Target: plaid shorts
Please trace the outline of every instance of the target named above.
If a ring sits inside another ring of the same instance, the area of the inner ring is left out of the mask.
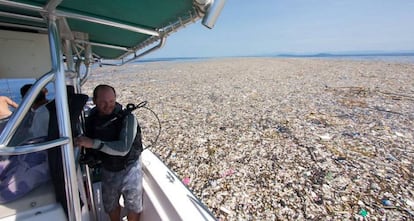
[[[122,194],[124,201],[124,205],[128,210],[134,212],[139,213],[143,210],[142,201],[142,192],[143,194],[142,182],[143,172],[142,174],[141,158],[135,162],[127,167],[127,168],[120,171],[114,172],[109,171],[102,168],[102,193],[104,208],[107,213],[112,211],[119,206],[119,199]]]

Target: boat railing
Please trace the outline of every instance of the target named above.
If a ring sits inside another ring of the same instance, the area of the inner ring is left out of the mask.
[[[45,150],[59,146],[66,144],[70,141],[68,137],[62,137],[57,139],[40,143],[31,144],[13,147],[8,146],[4,148],[0,148],[0,155],[15,155],[26,154]]]
[[[47,84],[53,80],[55,76],[53,72],[49,72],[44,75],[38,80],[36,82],[22,101],[15,113],[11,116],[0,136],[0,151],[3,147],[7,147],[9,143],[16,131],[18,127],[22,122],[24,118],[29,111],[33,103],[37,96],[40,92]]]

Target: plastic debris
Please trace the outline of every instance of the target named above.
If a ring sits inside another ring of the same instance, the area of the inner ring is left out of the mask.
[[[192,180],[188,177],[185,177],[182,181],[185,185],[189,185],[191,181]]]
[[[117,89],[117,99],[120,104],[139,103],[136,99],[149,100],[148,106],[159,115],[163,130],[156,147],[150,149],[160,157],[213,213],[219,220],[351,220],[355,218],[363,220],[413,220],[414,172],[414,90],[414,64],[385,61],[362,61],[311,59],[253,58],[233,59],[228,58],[186,62],[146,62],[132,63],[119,67],[103,67],[92,73],[89,79],[83,86],[83,92],[91,96],[95,85],[109,83]],[[149,112],[143,110],[136,113],[142,131],[144,144],[148,144],[157,136],[158,122]],[[383,206],[382,198],[389,200],[394,206]],[[361,207],[370,215],[365,217],[359,214]],[[356,205],[359,200],[362,206]],[[236,172],[231,174],[230,168]]]
[[[232,169],[230,169],[226,171],[222,174],[222,177],[230,176],[230,175],[234,174],[235,171]]]
[[[369,214],[368,213],[365,209],[361,209],[358,214],[364,217],[365,217]]]
[[[323,135],[319,135],[320,139],[323,141],[328,141],[332,139],[332,138],[329,134],[325,134]]]
[[[414,209],[414,201],[407,199],[405,201],[406,204]]]
[[[232,214],[232,211],[224,207],[220,207],[220,210],[226,213],[227,214]]]
[[[386,199],[383,199],[382,202],[383,205],[386,206],[392,206],[393,205],[391,201]]]

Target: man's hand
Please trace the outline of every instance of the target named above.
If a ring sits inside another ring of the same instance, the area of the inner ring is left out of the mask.
[[[75,138],[75,145],[81,147],[89,148],[93,148],[93,146],[94,140],[85,136],[80,136]]]

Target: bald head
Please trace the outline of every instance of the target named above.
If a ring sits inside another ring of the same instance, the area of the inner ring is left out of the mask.
[[[96,106],[99,115],[109,115],[114,111],[116,103],[116,95],[115,90],[112,86],[106,85],[99,85],[94,89],[93,96],[93,101]]]

